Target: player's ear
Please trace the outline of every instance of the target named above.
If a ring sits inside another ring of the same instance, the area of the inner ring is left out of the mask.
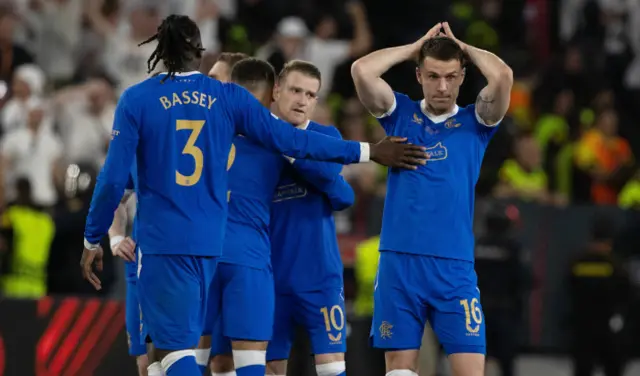
[[[461,84],[463,83],[466,76],[466,68],[462,68],[460,83]]]
[[[420,66],[417,66],[416,69],[416,78],[419,84],[420,83],[422,86],[422,74],[420,68]]]
[[[276,101],[279,99],[280,93],[280,86],[277,84],[276,84],[273,89],[273,100]]]

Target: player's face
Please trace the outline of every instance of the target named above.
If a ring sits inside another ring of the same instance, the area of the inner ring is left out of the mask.
[[[426,102],[429,109],[437,113],[443,113],[449,111],[455,105],[459,90],[464,78],[464,71],[459,60],[453,60],[444,61],[435,59],[428,56],[416,70],[417,80],[421,84]]]
[[[280,117],[289,122],[297,126],[305,123],[310,117],[314,110],[317,103],[318,93],[320,86],[320,80],[297,71],[293,71],[280,81],[275,91],[275,106]]]
[[[208,74],[209,77],[216,79],[222,82],[230,82],[230,66],[226,63],[221,61],[217,61],[212,67]]]

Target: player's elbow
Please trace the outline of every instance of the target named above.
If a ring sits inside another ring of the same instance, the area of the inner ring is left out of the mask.
[[[356,60],[351,66],[351,73],[352,77],[356,83],[361,80],[366,79],[368,71],[366,67],[366,63],[361,59]]]
[[[347,190],[345,190],[331,200],[332,208],[335,211],[341,211],[346,209],[352,206],[355,202],[355,194],[352,188]]]

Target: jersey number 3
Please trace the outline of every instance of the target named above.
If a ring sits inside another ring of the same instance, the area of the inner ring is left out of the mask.
[[[176,120],[176,131],[187,130],[191,131],[190,135],[182,151],[182,155],[189,155],[193,157],[195,166],[192,174],[187,176],[176,170],[175,175],[176,183],[181,186],[192,186],[198,183],[202,175],[204,155],[201,149],[195,145],[205,123],[203,120]],[[232,144],[227,163],[227,172],[231,167],[235,159],[235,146]]]
[[[189,155],[193,157],[195,165],[194,171],[191,175],[185,176],[176,170],[175,173],[176,183],[181,186],[192,186],[198,183],[202,175],[203,163],[204,156],[201,149],[195,145],[205,123],[205,121],[199,120],[177,120],[176,125],[176,131],[185,130],[190,130],[191,132],[185,146],[182,151],[182,155]]]

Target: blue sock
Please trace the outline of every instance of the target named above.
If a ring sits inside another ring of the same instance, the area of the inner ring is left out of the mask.
[[[337,375],[338,376],[346,376],[346,371],[343,372]]]
[[[266,372],[266,351],[250,350],[233,350],[233,355],[237,376],[264,376]]]
[[[165,371],[166,376],[202,376],[203,374],[196,362],[195,354],[194,350],[182,350],[169,353],[162,361],[162,366]]]

